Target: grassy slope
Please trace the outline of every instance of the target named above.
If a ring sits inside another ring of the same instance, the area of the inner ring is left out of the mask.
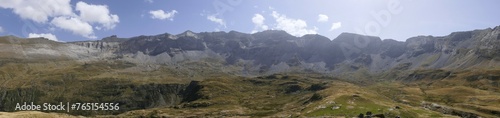
[[[447,115],[442,115],[437,112],[426,110],[417,106],[406,105],[395,101],[374,91],[369,87],[364,87],[334,78],[311,74],[307,75],[297,74],[289,74],[285,75],[281,75],[256,78],[230,77],[223,77],[210,79],[202,81],[203,88],[200,93],[203,97],[195,101],[182,104],[176,107],[159,108],[133,111],[118,115],[123,117],[140,116],[144,116],[148,117],[155,116],[238,116],[263,117],[264,116],[281,117],[300,116],[302,117],[333,116],[351,117],[369,111],[378,114],[382,113],[389,117],[401,116],[404,117],[452,117]],[[292,84],[301,86],[303,88],[299,91],[291,93],[286,93],[287,87]],[[307,88],[314,84],[323,84],[327,88],[317,91],[310,91]],[[311,101],[311,97],[315,94],[321,95],[322,99],[315,101]],[[342,104],[342,108],[335,110],[330,109],[332,106],[336,106]],[[400,106],[402,109],[395,109],[394,106]]]
[[[485,116],[499,110],[498,105],[500,101],[497,76],[500,71],[495,70],[457,71],[444,78],[438,78],[446,71],[436,70],[417,71],[412,73],[404,73],[389,75],[393,77],[404,77],[408,74],[430,75],[413,82],[400,82],[401,78],[388,81],[364,81],[342,80],[317,74],[299,73],[256,78],[247,78],[218,73],[213,73],[218,70],[200,72],[209,69],[203,68],[192,68],[199,66],[208,66],[204,63],[189,63],[192,65],[176,69],[163,65],[152,71],[134,71],[140,68],[133,64],[119,61],[109,62],[102,62],[82,63],[70,61],[46,62],[26,62],[22,60],[11,59],[3,60],[0,69],[0,83],[3,90],[18,88],[31,88],[36,87],[46,92],[49,97],[39,98],[43,101],[52,102],[60,100],[61,96],[68,99],[75,98],[88,99],[79,90],[99,91],[85,88],[94,85],[133,84],[140,85],[154,83],[186,83],[192,80],[201,80],[205,87],[201,92],[205,97],[196,101],[181,104],[180,107],[159,108],[144,110],[133,111],[122,114],[123,116],[148,115],[171,115],[175,116],[182,115],[218,116],[222,115],[233,116],[345,116],[353,116],[370,110],[375,114],[384,113],[388,116],[401,116],[414,117],[439,116],[448,117],[435,112],[423,109],[419,106],[422,101],[427,101],[439,103]],[[328,88],[320,91],[307,91],[306,87],[320,83],[327,83]],[[289,93],[283,92],[291,85],[297,85],[303,88],[299,92]],[[307,102],[315,92],[324,98],[318,101]],[[351,73],[358,78],[369,78],[364,74]],[[332,110],[331,106],[343,104],[340,110]],[[392,109],[398,105],[403,109]],[[359,95],[359,98],[353,98],[353,95]]]
[[[473,113],[487,117],[499,117],[500,109],[499,105],[500,103],[500,94],[498,84],[500,77],[500,70],[484,70],[462,71],[451,71],[451,74],[446,76],[441,76],[447,71],[439,70],[427,70],[414,72],[412,76],[405,76],[415,81],[409,82],[384,82],[375,84],[370,86],[371,90],[375,90],[380,94],[384,95],[395,101],[413,106],[420,106],[422,101],[433,102],[460,110]],[[405,78],[403,75],[403,81]],[[415,79],[416,77],[420,79]]]

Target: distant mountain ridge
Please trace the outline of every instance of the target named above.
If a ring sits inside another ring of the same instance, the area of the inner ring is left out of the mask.
[[[374,73],[383,72],[406,65],[408,70],[425,68],[436,69],[444,68],[455,69],[478,68],[493,68],[500,67],[500,26],[497,27],[471,31],[455,32],[449,35],[440,37],[428,36],[419,36],[410,38],[404,42],[387,39],[383,40],[378,37],[347,33],[343,33],[333,40],[317,34],[310,34],[299,37],[292,36],[284,31],[276,30],[268,30],[252,34],[248,34],[235,31],[225,32],[206,32],[196,33],[188,31],[175,35],[167,33],[151,36],[140,36],[129,38],[120,38],[112,36],[95,41],[83,41],[63,43],[55,42],[50,46],[44,45],[47,43],[32,44],[36,46],[23,46],[24,57],[37,58],[29,54],[44,55],[49,55],[48,51],[32,51],[36,49],[45,49],[52,53],[59,52],[58,56],[84,61],[101,60],[105,59],[123,60],[144,65],[167,64],[180,64],[187,62],[212,60],[232,68],[227,72],[265,74],[295,71],[310,71],[322,73],[338,73],[356,71],[363,69]],[[2,42],[19,43],[11,38],[2,37]]]

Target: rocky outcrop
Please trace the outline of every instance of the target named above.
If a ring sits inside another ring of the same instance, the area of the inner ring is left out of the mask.
[[[96,80],[91,83],[115,83],[113,84],[91,84],[92,88],[80,90],[66,90],[56,91],[41,89],[40,87],[22,88],[12,89],[4,88],[0,88],[0,111],[15,111],[14,109],[17,103],[32,102],[35,104],[52,103],[66,102],[75,103],[87,103],[91,102],[108,103],[118,103],[120,108],[119,110],[109,111],[79,111],[69,112],[73,115],[80,115],[89,116],[101,114],[117,114],[132,110],[160,107],[176,106],[183,101],[192,101],[198,99],[197,92],[202,88],[195,80],[188,85],[184,84],[152,84],[138,85],[125,82],[120,82],[102,81]],[[56,83],[51,87],[59,87]],[[86,80],[74,80],[82,82]],[[55,111],[58,112],[62,112],[67,113],[64,111]]]
[[[472,113],[448,107],[436,104],[437,103],[433,103],[423,102],[422,105],[423,108],[439,112],[445,114],[453,115],[462,117],[463,118],[479,118],[479,115]]]
[[[193,81],[186,87],[187,88],[183,90],[185,91],[182,91],[181,95],[183,95],[183,98],[181,102],[189,102],[194,101],[201,98],[202,97],[201,93],[198,92],[204,87],[202,86],[201,86],[199,81]]]
[[[70,42],[73,44],[81,46],[88,48],[95,49],[99,50],[103,52],[117,51],[118,48],[119,50],[120,43],[121,43],[128,40],[127,38],[119,38],[115,35],[112,36],[103,38],[102,40],[90,41],[86,41]]]
[[[84,42],[76,42],[72,43],[74,44],[88,48],[95,49],[103,51],[111,51],[115,50],[119,48],[119,42],[112,42],[96,41],[86,41]]]

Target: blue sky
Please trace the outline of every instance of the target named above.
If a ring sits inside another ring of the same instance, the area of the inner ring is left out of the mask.
[[[153,35],[165,33],[177,34],[189,30],[196,32],[229,31],[234,30],[246,33],[251,33],[271,29],[284,30],[295,36],[314,33],[326,36],[332,39],[343,32],[349,32],[361,34],[378,36],[384,39],[393,39],[403,41],[410,37],[421,35],[443,36],[455,31],[464,31],[499,26],[500,22],[499,8],[500,1],[496,0],[438,0],[318,0],[314,1],[308,0],[280,1],[276,0],[190,0],[131,0],[127,1],[119,0],[44,0],[1,0],[0,5],[0,35],[13,35],[21,37],[44,37],[61,41],[97,40],[112,35],[118,35],[118,37],[131,37],[141,35]]]

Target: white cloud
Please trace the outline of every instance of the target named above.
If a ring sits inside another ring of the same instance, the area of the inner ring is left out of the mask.
[[[96,37],[93,32],[92,26],[90,24],[79,19],[74,17],[55,17],[50,23],[57,27],[62,29],[71,31],[74,34],[80,35],[87,38],[95,39]]]
[[[52,17],[64,15],[73,15],[72,9],[70,4],[70,0],[0,0],[0,8],[12,9],[14,13],[18,15],[23,19],[27,19],[32,20],[39,23],[45,23],[47,22],[49,17]]]
[[[110,29],[114,29],[119,22],[119,17],[115,14],[111,14],[109,10],[107,5],[98,5],[88,4],[81,1],[76,3],[74,12],[70,2],[72,0],[0,0],[0,8],[12,9],[14,13],[18,15],[23,19],[31,20],[38,23],[46,23],[50,21],[50,25],[51,24],[56,27],[73,32],[75,34],[83,36],[89,38],[96,38],[93,31],[94,26],[97,30],[104,29],[108,30]],[[50,26],[49,30],[54,31],[54,27]]]
[[[334,22],[336,23],[332,23],[332,25],[330,29],[330,31],[337,30],[335,29],[341,28],[342,25],[341,22]]]
[[[252,33],[254,33],[260,30],[267,30],[268,28],[268,26],[264,24],[264,22],[265,18],[260,14],[255,14],[253,18],[252,19],[253,24],[254,22],[255,27],[252,31]]]
[[[255,14],[253,18],[252,17],[252,22],[257,25],[263,25],[264,23],[265,18],[260,14]]]
[[[148,12],[151,14],[151,18],[154,19],[158,19],[163,20],[168,19],[172,21],[173,21],[173,19],[175,15],[175,14],[179,13],[175,10],[171,10],[173,11],[167,12],[167,13],[162,10],[156,10]]]
[[[146,2],[151,3],[155,2],[152,0],[143,0]]]
[[[33,33],[29,33],[28,39],[29,38],[37,38],[41,37],[49,39],[49,40],[58,41],[57,37],[54,35],[50,33],[43,33],[39,34]]]
[[[323,14],[319,14],[318,16],[318,20],[316,21],[321,22],[327,22],[329,18],[328,16]]]
[[[0,26],[0,33],[4,32],[3,28]]]
[[[269,6],[268,7],[269,10],[274,10],[276,8]]]
[[[102,25],[103,28],[108,29],[113,29],[119,21],[119,17],[115,14],[110,14],[108,7],[105,5],[96,5],[88,4],[84,2],[81,1],[77,3],[76,6],[75,10],[80,12],[80,16],[79,14],[81,20],[90,23],[97,23],[101,25]]]
[[[220,18],[218,18],[214,15],[209,15],[208,14],[207,19],[220,25],[226,27],[226,24],[224,20]]]
[[[307,29],[307,25],[306,21],[300,19],[296,19],[288,18],[284,15],[282,15],[278,13],[275,11],[274,10],[272,14],[271,14],[275,19],[277,23],[275,27],[275,29],[283,30],[295,36],[302,36],[306,34],[317,34],[316,29],[317,31],[317,28],[309,29]]]

